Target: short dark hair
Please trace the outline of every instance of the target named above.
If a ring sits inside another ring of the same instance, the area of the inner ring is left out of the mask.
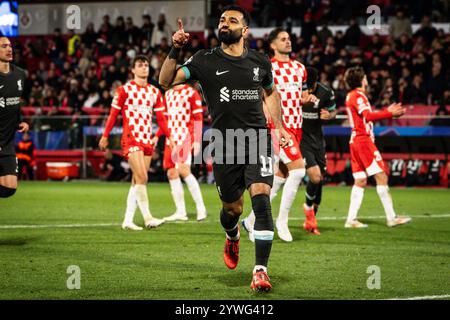
[[[285,28],[281,27],[277,27],[270,32],[268,36],[268,43],[271,44],[278,36],[281,32],[288,32]]]
[[[345,73],[344,78],[344,80],[350,90],[357,88],[362,86],[362,80],[364,79],[365,73],[362,67],[358,66],[354,67],[352,67],[348,69]]]
[[[245,9],[240,6],[236,5],[229,5],[224,7],[221,13],[221,15],[226,11],[237,11],[241,13],[242,13],[244,22],[248,26],[250,23],[250,15]]]
[[[147,62],[149,65],[150,63],[149,58],[145,55],[138,55],[134,57],[131,63],[131,69],[133,69],[138,61]]]
[[[311,67],[307,67],[306,69],[307,73],[307,79],[306,84],[307,82],[307,87],[310,89],[314,88],[314,87],[318,80],[318,70],[315,68]]]

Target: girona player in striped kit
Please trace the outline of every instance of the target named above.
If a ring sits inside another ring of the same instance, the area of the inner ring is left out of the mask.
[[[128,161],[132,171],[132,184],[128,193],[126,214],[121,228],[139,231],[144,229],[134,224],[133,219],[135,210],[138,206],[144,218],[145,227],[153,228],[162,224],[164,220],[155,218],[150,214],[147,190],[148,171],[151,161],[154,144],[151,138],[152,130],[152,116],[155,112],[159,127],[163,129],[166,135],[170,135],[163,112],[164,106],[162,94],[157,88],[147,83],[149,72],[149,62],[147,56],[139,55],[132,60],[131,69],[135,79],[117,89],[112,104],[110,113],[102,136],[99,143],[100,150],[105,150],[108,146],[108,136],[116,122],[117,116],[121,113],[123,121],[122,146],[123,155]]]
[[[280,159],[279,168],[274,177],[273,186],[271,190],[271,200],[277,195],[277,191],[285,184],[282,195],[278,217],[276,221],[276,226],[280,239],[290,243],[293,239],[288,227],[288,215],[300,184],[306,172],[302,156],[300,150],[300,143],[302,132],[302,111],[301,104],[309,101],[315,102],[317,97],[308,93],[306,84],[307,74],[305,66],[289,56],[292,50],[290,37],[287,31],[282,28],[275,28],[269,35],[268,40],[270,47],[274,54],[271,60],[273,76],[275,84],[279,93],[282,106],[282,117],[283,127],[289,132],[291,139],[287,145],[280,149],[279,157]],[[303,227],[314,234],[317,229],[317,223],[313,213],[308,215],[305,223]],[[249,233],[249,238],[253,241],[252,228],[254,221],[254,215],[252,211],[249,217],[243,220],[242,225]]]
[[[206,210],[198,181],[192,173],[190,168],[192,157],[192,149],[195,157],[201,150],[202,136],[203,112],[202,103],[200,95],[194,88],[187,84],[181,84],[173,87],[165,93],[165,114],[167,119],[167,123],[171,136],[167,138],[164,153],[163,167],[167,172],[172,194],[176,207],[176,212],[168,217],[164,218],[165,221],[184,221],[188,220],[184,198],[184,192],[180,176],[183,178],[196,205],[198,221],[204,220],[207,216]],[[160,129],[156,134],[159,138],[164,132]]]
[[[375,144],[375,139],[373,131],[373,121],[402,116],[407,110],[399,104],[394,103],[387,108],[381,111],[373,111],[366,95],[368,84],[367,78],[362,67],[352,67],[346,71],[344,79],[347,85],[350,90],[347,95],[346,102],[347,111],[352,129],[352,133],[349,143],[350,149],[352,173],[355,181],[351,192],[350,203],[347,220],[345,224],[345,228],[365,228],[368,226],[362,223],[357,220],[357,214],[362,202],[364,194],[364,187],[366,186],[368,177],[373,176],[376,182],[376,189],[385,211],[388,226],[393,227],[411,222],[411,218],[407,216],[397,216],[394,210],[392,200],[388,186],[388,177],[385,171],[385,166],[382,157]]]

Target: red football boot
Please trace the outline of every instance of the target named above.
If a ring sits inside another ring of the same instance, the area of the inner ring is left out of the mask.
[[[268,277],[267,272],[260,270],[262,271],[257,271],[253,273],[253,276],[250,288],[255,292],[267,292],[271,290],[272,288],[272,284],[271,286],[269,275]]]

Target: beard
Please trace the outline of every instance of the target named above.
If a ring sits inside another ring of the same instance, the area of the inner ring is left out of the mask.
[[[242,29],[237,29],[239,30],[232,31],[228,29],[229,30],[228,32],[220,30],[218,35],[219,41],[229,45],[239,42],[242,36]]]

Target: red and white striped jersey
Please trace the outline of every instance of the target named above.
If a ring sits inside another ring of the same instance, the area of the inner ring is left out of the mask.
[[[302,91],[307,89],[306,85],[307,75],[305,66],[296,60],[291,59],[287,62],[282,62],[273,58],[271,59],[274,82],[280,95],[282,107],[282,121],[285,128],[292,129],[298,129],[302,127],[302,117],[301,100]]]
[[[373,130],[373,122],[366,120],[363,114],[364,110],[372,111],[370,103],[368,99],[362,90],[358,89],[354,89],[347,94],[346,99],[346,108],[349,119],[350,125],[352,128],[352,132],[351,136],[350,143],[352,143],[355,137],[370,137],[373,142],[375,141]]]
[[[152,118],[153,112],[158,112],[164,110],[164,105],[161,92],[155,87],[149,84],[145,86],[140,86],[135,81],[131,81],[117,88],[111,107],[121,111],[123,120],[123,136],[132,135],[137,142],[145,144],[151,144],[152,124]]]
[[[177,145],[181,145],[188,139],[193,143],[194,135],[194,122],[197,122],[201,129],[203,118],[203,114],[202,101],[199,93],[193,88],[188,85],[181,86],[177,86],[165,92],[166,112],[167,124],[171,134],[170,140],[174,142]]]

